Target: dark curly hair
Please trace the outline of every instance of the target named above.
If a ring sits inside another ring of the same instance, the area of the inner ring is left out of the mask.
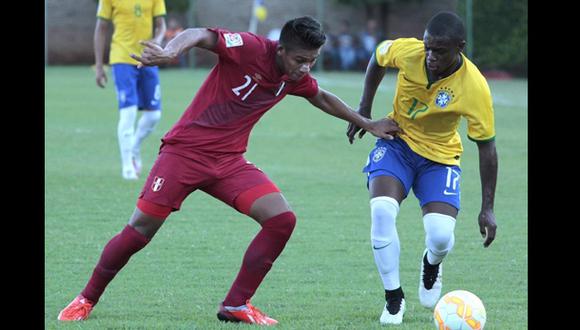
[[[309,16],[305,16],[303,17],[295,18],[285,23],[281,31],[279,41],[280,45],[289,50],[296,49],[296,48],[303,49],[312,50],[320,48],[326,42],[326,37],[321,25],[317,20]]]

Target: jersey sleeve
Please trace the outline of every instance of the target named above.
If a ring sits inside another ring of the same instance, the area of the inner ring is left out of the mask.
[[[163,16],[166,15],[166,10],[165,1],[163,0],[156,0],[154,1],[153,10],[153,17]]]
[[[376,48],[375,53],[375,58],[379,66],[384,67],[397,67],[396,62],[396,54],[400,44],[395,41],[397,40],[385,40],[379,44]]]
[[[319,90],[317,80],[308,73],[297,85],[296,87],[292,89],[289,93],[291,95],[299,96],[307,98],[311,98],[317,95]]]
[[[99,0],[97,12],[97,17],[102,18],[107,20],[111,20],[112,16],[112,0]]]
[[[495,137],[494,114],[491,93],[489,87],[483,78],[480,78],[484,80],[481,82],[480,91],[477,95],[471,95],[473,100],[466,112],[468,138],[473,141],[478,142],[484,142],[493,140]]]
[[[230,32],[230,31],[218,28],[209,28],[208,30],[216,33],[218,37],[216,46],[211,51],[217,54],[220,58],[220,59],[232,62],[236,64],[242,64],[249,61],[254,60],[266,50],[265,42],[255,35],[247,32]]]

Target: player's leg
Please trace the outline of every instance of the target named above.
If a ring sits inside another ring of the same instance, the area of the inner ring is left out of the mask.
[[[224,301],[225,306],[239,306],[244,304],[251,298],[277,258],[283,250],[293,231],[297,218],[280,192],[272,192],[261,196],[255,195],[256,200],[247,204],[252,206],[247,214],[260,224],[261,229],[250,244],[246,251],[240,271]],[[244,192],[239,196],[243,198],[259,189],[253,188]],[[269,190],[273,190],[277,188],[272,185]]]
[[[410,188],[413,176],[412,171],[406,167],[401,141],[390,141],[378,140],[376,146],[371,152],[364,172],[368,172],[371,214],[371,241],[375,262],[384,287],[386,302],[380,320],[381,324],[401,324],[405,308],[404,293],[401,286],[399,273],[400,244],[396,226],[396,220],[399,210],[400,203],[404,200]]]
[[[374,259],[383,285],[386,301],[380,319],[380,324],[401,324],[405,310],[405,303],[404,294],[400,281],[399,263],[400,257],[400,243],[396,225],[396,219],[399,212],[399,207],[405,195],[405,190],[398,178],[383,175],[372,178],[369,183],[371,216],[371,240]]]
[[[159,215],[153,216],[142,211],[137,207],[124,229],[112,238],[105,246],[89,280],[82,292],[66,307],[59,313],[58,319],[62,321],[77,321],[84,320],[88,318],[93,308],[98,302],[105,289],[115,276],[126,264],[132,256],[146,246],[160,227],[171,210],[169,207],[165,216]],[[163,209],[158,206],[157,209]]]
[[[439,299],[442,291],[443,260],[453,247],[455,239],[454,234],[456,219],[460,205],[460,177],[461,171],[459,167],[437,164],[429,161],[418,174],[416,182],[413,188],[422,208],[426,248],[422,256],[419,289],[420,302],[424,307],[433,308]]]
[[[273,192],[258,198],[251,204],[249,215],[261,225],[261,229],[251,242],[246,251],[239,272],[223,302],[224,309],[218,313],[218,318],[225,321],[232,320],[227,313],[228,312],[247,322],[246,315],[250,311],[257,322],[249,322],[265,325],[273,325],[279,323],[260,311],[256,311],[250,303],[251,299],[290,238],[296,223],[296,218],[282,194],[278,192]],[[250,189],[246,194],[253,194]]]
[[[171,210],[171,208],[158,206],[153,206],[148,205],[149,209],[143,207],[140,200],[129,221],[122,231],[112,238],[105,246],[91,278],[82,293],[83,296],[96,304],[104,291],[106,286],[128,261],[130,257],[147,245],[161,226]],[[157,209],[156,215],[149,214],[152,207]],[[147,209],[146,213],[139,208]]]
[[[138,178],[133,165],[132,158],[132,150],[134,143],[134,128],[137,115],[137,72],[136,66],[127,64],[113,64],[112,66],[118,101],[119,111],[119,119],[117,129],[119,145],[122,163],[122,175],[124,179],[130,180],[134,180]]]
[[[171,212],[179,209],[182,202],[188,194],[193,191],[195,183],[201,181],[202,176],[191,162],[184,158],[173,154],[161,153],[158,157],[150,173],[137,202],[137,206],[125,228],[108,242],[103,250],[100,258],[87,284],[80,294],[59,314],[58,319],[64,321],[83,320],[87,318],[107,286],[133,255],[146,246]]]
[[[232,206],[242,213],[248,215],[260,224],[261,228],[248,247],[246,251],[238,274],[218,311],[218,318],[223,321],[245,322],[266,325],[272,325],[278,322],[253,307],[249,302],[259,286],[284,248],[292,233],[296,222],[296,217],[285,199],[278,189],[265,174],[253,165],[244,161],[237,164],[239,171],[213,186],[203,190]]]
[[[152,133],[160,120],[161,116],[161,92],[157,67],[142,67],[139,72],[139,77],[137,86],[139,98],[139,109],[143,109],[141,116],[137,124],[132,152],[133,161],[135,169],[139,176],[142,167],[141,154],[141,145],[144,139]]]

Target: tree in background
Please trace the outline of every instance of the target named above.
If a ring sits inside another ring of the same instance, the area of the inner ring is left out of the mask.
[[[527,76],[528,56],[527,48],[528,44],[528,21],[527,0],[514,0],[510,1],[496,0],[473,0],[473,61],[483,70],[505,70],[520,76]],[[458,4],[457,13],[465,18],[466,12],[466,0],[460,0]]]
[[[473,20],[473,40],[471,41],[473,49],[473,61],[483,70],[504,70],[519,76],[527,76],[528,56],[527,52],[528,42],[528,21],[527,0],[514,0],[510,1],[498,0],[473,0],[472,16]],[[386,19],[391,8],[398,5],[397,3],[406,3],[410,1],[396,0],[335,0],[333,2],[360,8],[364,6],[367,18],[373,17],[379,21],[384,33],[388,35],[388,25]],[[466,0],[458,0],[456,13],[466,19]],[[425,0],[412,0],[418,3]]]
[[[190,0],[165,0],[167,12],[169,13],[174,12],[180,13],[184,13],[188,10]]]
[[[383,35],[388,35],[388,24],[387,19],[389,15],[390,8],[397,5],[397,2],[406,3],[413,2],[420,2],[425,0],[334,0],[335,3],[356,7],[364,7],[366,16],[367,19],[374,18],[378,23],[381,28],[380,29]]]

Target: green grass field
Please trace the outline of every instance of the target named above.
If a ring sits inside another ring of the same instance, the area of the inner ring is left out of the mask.
[[[172,215],[147,247],[134,256],[108,287],[88,321],[78,324],[62,324],[56,320],[58,314],[85,286],[106,242],[126,225],[145,178],[130,183],[122,179],[116,134],[117,114],[113,81],[103,90],[96,86],[90,67],[48,67],[45,73],[45,326],[50,329],[59,328],[106,329],[121,328],[164,329],[236,329],[250,326],[220,323],[215,316],[218,303],[223,299],[239,268],[243,253],[259,227],[253,221],[201,192],[194,192],[184,203],[181,211]],[[291,239],[253,299],[254,304],[278,320],[282,329],[380,329],[378,320],[384,304],[384,294],[370,246],[370,214],[365,179],[362,169],[375,138],[368,135],[350,146],[345,135],[346,123],[323,113],[301,98],[289,96],[263,117],[252,133],[247,158],[265,171],[282,190],[298,217],[298,224]],[[466,138],[464,122],[461,128],[465,151],[462,161],[462,210],[457,218],[455,247],[445,261],[444,292],[459,289],[471,290],[481,298],[487,309],[487,329],[524,329],[528,328],[527,121],[527,80],[490,81],[495,106],[499,172],[495,207],[498,229],[496,240],[488,250],[483,248],[476,221],[481,201],[477,146]],[[401,279],[408,303],[404,323],[396,329],[433,329],[432,312],[420,306],[417,295],[420,257],[424,247],[423,223],[417,201],[412,193],[402,205],[397,222],[401,245]],[[208,70],[184,71],[162,70],[161,74],[164,115],[156,131],[145,141],[142,152],[146,174],[155,159],[160,139],[180,116],[207,74]],[[337,94],[352,106],[357,106],[362,89],[363,73],[324,73],[316,76],[321,86]],[[394,92],[395,76],[391,74],[385,78],[375,99],[374,118],[386,114]]]

